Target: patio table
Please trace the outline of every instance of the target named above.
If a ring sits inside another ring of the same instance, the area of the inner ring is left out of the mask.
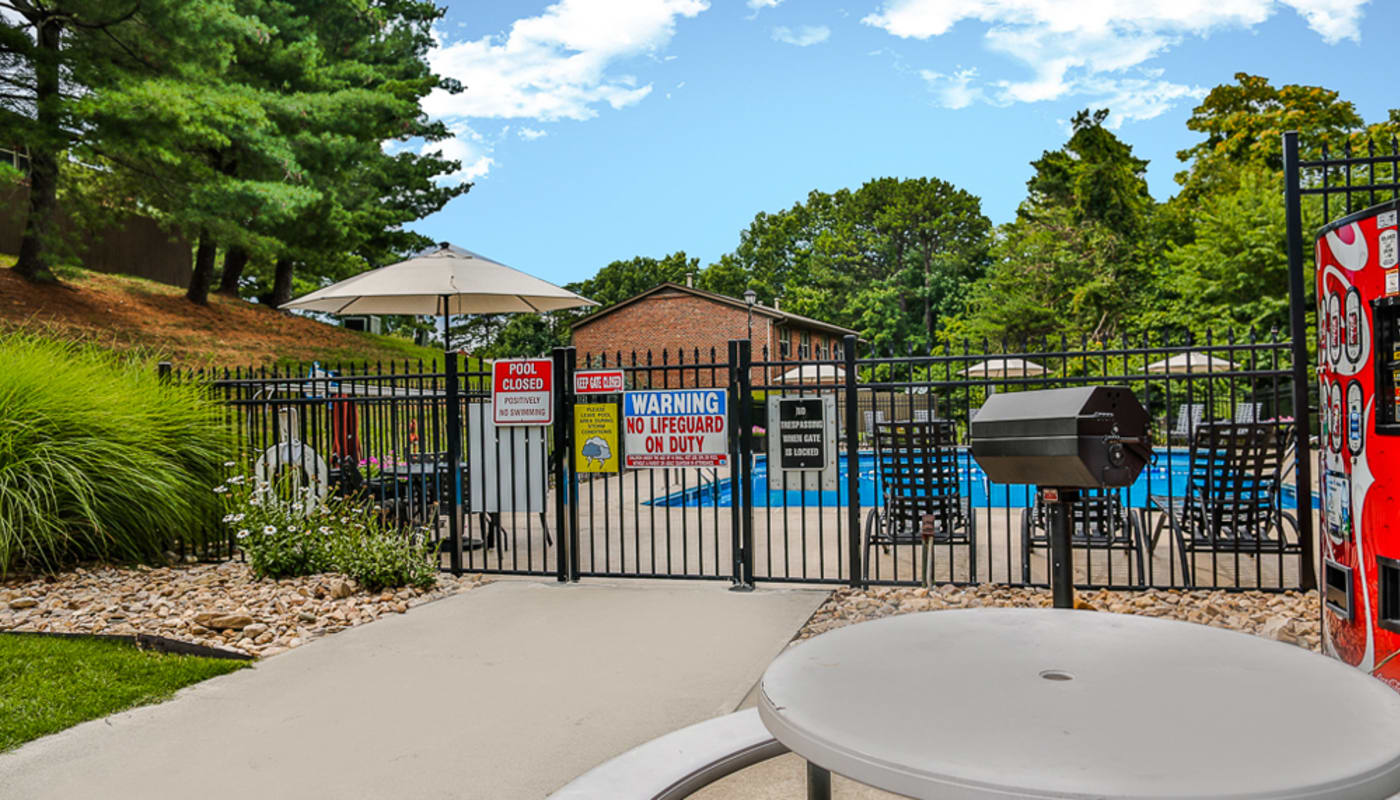
[[[838,629],[788,649],[771,664],[760,683],[759,716],[776,739],[808,761],[809,798],[829,798],[831,771],[877,788],[917,798],[1093,797],[1098,798],[1386,798],[1400,790],[1400,695],[1361,671],[1294,646],[1211,627],[1146,617],[1056,609],[972,609],[904,615]]]

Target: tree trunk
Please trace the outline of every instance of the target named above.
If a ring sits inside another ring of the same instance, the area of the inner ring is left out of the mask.
[[[249,253],[242,247],[231,247],[226,251],[220,284],[217,293],[234,297],[238,297],[239,280],[249,260]]]
[[[62,25],[57,19],[43,19],[37,26],[37,41],[42,57],[35,62],[36,121],[40,139],[30,143],[30,163],[28,213],[14,270],[29,281],[53,282],[57,279],[50,270],[48,249],[51,235],[55,227],[57,182],[59,169],[57,151],[61,134],[58,105],[61,101],[59,78],[59,50]]]
[[[273,292],[273,307],[279,307],[292,299],[293,261],[289,258],[283,257],[276,260]]]
[[[189,287],[186,296],[190,301],[200,305],[207,305],[209,291],[212,283],[216,257],[217,246],[209,232],[205,231],[201,233],[196,253],[194,267]]]

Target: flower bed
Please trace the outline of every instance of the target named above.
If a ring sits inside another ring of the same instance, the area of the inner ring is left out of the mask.
[[[156,568],[80,568],[49,577],[0,581],[0,630],[125,634],[143,633],[238,650],[258,656],[274,655],[318,637],[368,622],[387,614],[402,613],[425,602],[466,591],[482,583],[482,576],[439,575],[434,589],[412,587],[372,592],[337,574],[324,574],[277,580],[257,580],[248,565],[236,562]]]

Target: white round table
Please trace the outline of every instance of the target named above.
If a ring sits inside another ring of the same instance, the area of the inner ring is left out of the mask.
[[[976,609],[932,612],[888,618],[832,631],[790,648],[772,663],[762,679],[759,715],[775,738],[811,763],[809,796],[821,796],[827,770],[881,789],[917,798],[1348,798],[1386,798],[1400,790],[1400,695],[1358,670],[1290,645],[1200,625],[1118,614],[1046,609]]]

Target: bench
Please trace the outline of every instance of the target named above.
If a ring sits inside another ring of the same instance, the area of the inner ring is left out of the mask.
[[[756,709],[747,709],[684,728],[645,743],[588,771],[551,795],[549,800],[678,800],[736,771],[787,752],[787,748],[777,742],[760,721]]]

